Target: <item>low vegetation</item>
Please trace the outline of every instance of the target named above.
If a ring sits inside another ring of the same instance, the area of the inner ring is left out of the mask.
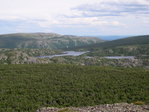
[[[144,102],[149,102],[149,71],[138,68],[127,68],[107,67],[87,66],[65,65],[52,64],[28,65],[23,65],[0,65],[0,112],[33,112],[38,109],[44,107],[67,107],[72,106],[76,107],[81,106],[89,106],[94,105],[114,103],[125,102],[131,103],[139,101]]]

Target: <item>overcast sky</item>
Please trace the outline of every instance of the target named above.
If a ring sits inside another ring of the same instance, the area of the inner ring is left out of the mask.
[[[83,35],[140,35],[149,34],[149,0],[0,0],[0,34],[10,33],[23,32],[53,32],[62,34]]]

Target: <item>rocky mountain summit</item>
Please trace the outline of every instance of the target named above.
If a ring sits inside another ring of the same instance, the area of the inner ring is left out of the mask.
[[[114,104],[107,104],[95,106],[83,107],[78,108],[80,107],[73,108],[75,107],[65,108],[60,108],[48,107],[42,108],[36,111],[37,112],[149,112],[149,105],[137,105],[125,103],[118,103]]]

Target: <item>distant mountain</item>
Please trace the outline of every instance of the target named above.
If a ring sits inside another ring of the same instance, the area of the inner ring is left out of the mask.
[[[93,35],[91,36],[86,36],[89,37],[95,37],[99,38],[103,40],[110,41],[124,38],[129,37],[133,37],[129,35]]]
[[[0,35],[0,48],[42,48],[55,49],[72,48],[80,46],[83,46],[98,43],[102,42],[104,41],[98,38],[92,37],[83,37],[68,35],[63,35],[52,33],[17,33],[15,34],[10,34]]]
[[[110,35],[104,36],[100,35],[102,36],[96,36],[94,37],[100,38],[104,40],[109,40],[107,41],[115,40],[128,37],[129,36],[123,35]]]

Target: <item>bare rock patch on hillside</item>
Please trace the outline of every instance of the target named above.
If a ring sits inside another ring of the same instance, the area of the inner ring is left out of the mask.
[[[64,108],[60,108],[48,107],[42,108],[36,111],[37,112],[149,112],[149,105],[137,105],[125,103],[117,103],[115,104],[107,104],[95,106],[83,107],[74,107]]]

